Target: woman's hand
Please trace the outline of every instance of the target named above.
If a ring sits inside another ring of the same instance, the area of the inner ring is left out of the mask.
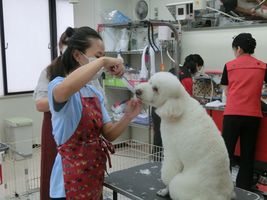
[[[118,58],[106,57],[100,57],[103,59],[104,67],[111,75],[119,76],[119,77],[123,75],[124,73],[124,67],[123,62],[122,60]]]
[[[131,119],[131,120],[135,117],[141,112],[142,108],[142,102],[138,99],[132,99],[127,102],[127,106],[125,110],[125,115],[123,115],[127,118]]]

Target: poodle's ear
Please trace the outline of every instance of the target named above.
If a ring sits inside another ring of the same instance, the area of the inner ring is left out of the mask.
[[[172,99],[168,99],[162,106],[157,108],[156,111],[157,114],[162,118],[172,121],[174,121],[179,118],[182,114],[183,110],[183,108],[179,99],[177,98],[170,98]]]

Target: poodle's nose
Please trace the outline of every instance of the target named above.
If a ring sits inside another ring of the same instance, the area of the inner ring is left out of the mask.
[[[141,89],[137,89],[135,92],[135,93],[137,96],[141,96],[142,94],[142,90]]]

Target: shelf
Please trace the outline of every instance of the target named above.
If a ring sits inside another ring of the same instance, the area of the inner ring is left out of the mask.
[[[129,126],[137,128],[149,129],[149,124],[143,125],[144,124],[130,123]]]
[[[134,21],[122,23],[110,23],[98,24],[99,28],[107,27],[118,28],[129,28],[148,27],[151,23],[154,26],[159,26],[171,24],[171,25],[176,26],[178,27],[179,25],[177,21],[163,20],[143,20],[139,21]]]
[[[142,54],[143,50],[133,50],[131,51],[121,51],[120,53],[124,55],[135,55],[133,54],[137,55]],[[116,54],[117,56],[118,52],[119,51],[107,51],[104,53],[108,55],[112,54]]]
[[[112,86],[105,85],[105,88],[119,90],[125,90],[130,92],[130,90],[126,87]]]

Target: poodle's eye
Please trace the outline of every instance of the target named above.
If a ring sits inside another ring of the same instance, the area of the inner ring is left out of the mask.
[[[158,92],[158,88],[156,87],[154,87],[152,88],[154,92]]]

